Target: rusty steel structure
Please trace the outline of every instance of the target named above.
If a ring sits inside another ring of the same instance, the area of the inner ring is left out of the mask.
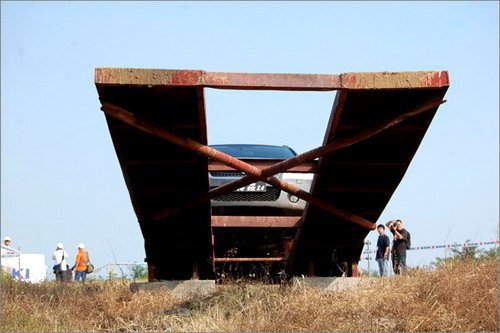
[[[149,280],[167,279],[212,278],[227,265],[248,273],[248,267],[260,263],[272,272],[282,271],[296,275],[336,276],[342,274],[357,276],[357,265],[367,233],[375,228],[375,223],[404,175],[444,96],[449,85],[448,73],[444,71],[429,72],[320,74],[262,74],[209,72],[201,71],[98,68],[95,74],[95,83],[135,212],[144,237]],[[337,91],[324,140],[321,146],[286,160],[247,160],[235,158],[208,146],[206,130],[204,88],[224,89]],[[256,211],[245,215],[212,215],[209,201],[257,181],[263,181],[309,203],[301,216],[265,215]],[[212,189],[208,188],[208,172],[228,170],[244,171],[245,177]],[[315,173],[310,193],[274,176],[284,172]]]

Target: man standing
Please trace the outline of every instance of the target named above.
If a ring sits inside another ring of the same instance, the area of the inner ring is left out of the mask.
[[[377,243],[377,247],[376,260],[378,264],[379,268],[380,276],[389,276],[389,267],[388,260],[390,248],[390,242],[389,238],[385,233],[385,229],[384,225],[380,224],[377,228],[379,235]]]
[[[65,281],[66,271],[69,266],[67,264],[67,259],[68,255],[67,255],[66,251],[64,251],[62,243],[57,243],[56,248],[52,257],[56,264],[53,266],[53,270],[57,281]]]
[[[78,244],[78,250],[75,261],[75,265],[71,268],[71,270],[75,269],[75,281],[80,281],[85,282],[86,280],[86,272],[89,260],[89,256],[85,248],[83,243]]]
[[[404,229],[402,220],[393,220],[386,223],[394,237],[392,253],[392,259],[394,274],[400,274],[406,271],[406,251],[409,246],[409,234],[406,229]]]
[[[6,236],[0,248],[0,253],[2,257],[0,264],[1,270],[9,274],[11,273],[12,266],[13,267],[18,267],[19,265],[14,263],[17,261],[18,264],[19,262],[17,258],[17,260],[14,258],[20,253],[11,248],[11,246],[12,242],[10,237]]]

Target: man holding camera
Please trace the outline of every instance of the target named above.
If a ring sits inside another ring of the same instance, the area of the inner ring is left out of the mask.
[[[386,225],[390,230],[394,237],[393,243],[392,254],[392,258],[393,268],[394,274],[400,274],[406,271],[406,251],[410,246],[410,237],[408,232],[403,226],[403,222],[400,220],[393,220],[386,223]]]

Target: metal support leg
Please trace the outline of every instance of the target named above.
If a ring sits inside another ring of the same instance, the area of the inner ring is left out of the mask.
[[[193,261],[192,268],[192,278],[195,279],[199,279],[199,266],[197,261]]]
[[[156,269],[155,265],[152,264],[148,262],[148,282],[154,282],[155,280]]]
[[[351,265],[351,269],[352,273],[351,276],[354,277],[359,277],[358,262],[352,262]]]
[[[312,261],[309,261],[308,266],[307,274],[309,277],[313,277],[315,273],[315,265],[314,261],[310,260]]]

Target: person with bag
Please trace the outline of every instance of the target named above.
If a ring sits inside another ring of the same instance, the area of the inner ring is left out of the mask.
[[[67,263],[67,259],[68,255],[67,254],[65,250],[64,252],[63,244],[61,243],[57,243],[56,248],[56,249],[53,254],[52,258],[55,262],[56,263],[53,267],[53,271],[55,275],[57,281],[66,281],[65,277],[67,274],[67,270],[69,269],[69,265]]]
[[[85,282],[87,273],[93,272],[93,266],[90,262],[90,258],[88,253],[85,249],[83,242],[78,245],[78,250],[75,261],[75,265],[70,269],[75,271],[75,281],[80,281]]]

